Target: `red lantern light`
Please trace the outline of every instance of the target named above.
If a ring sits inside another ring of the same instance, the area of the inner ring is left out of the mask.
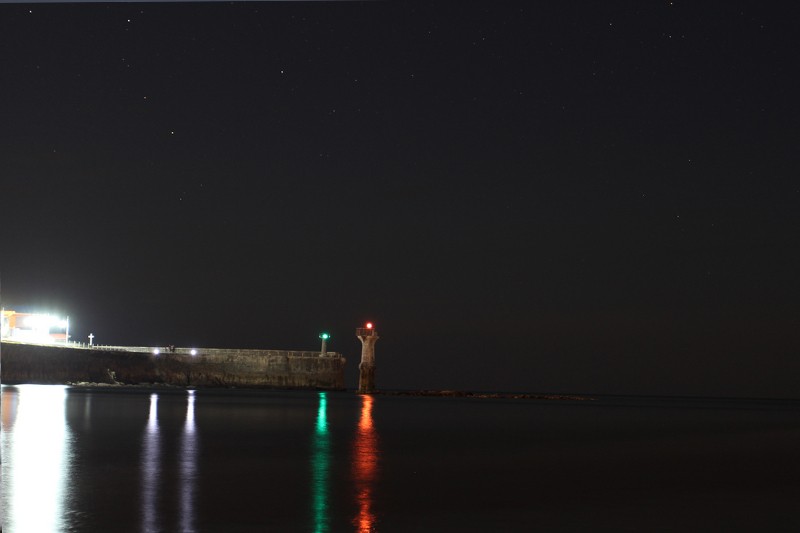
[[[369,323],[366,323],[366,327],[367,329],[371,329],[373,328],[373,324],[371,322],[367,322]]]

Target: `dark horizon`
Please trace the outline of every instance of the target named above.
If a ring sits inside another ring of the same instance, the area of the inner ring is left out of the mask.
[[[327,347],[348,357],[347,384],[354,387],[360,350],[354,329],[371,320],[378,330],[377,388],[799,399],[800,254],[796,243],[800,228],[797,141],[796,8],[751,2],[657,3],[614,1],[600,5],[507,3],[465,6],[431,2],[0,4],[0,41],[4,46],[0,179],[2,306],[70,315],[72,340],[114,344],[318,350],[322,330],[333,335]]]

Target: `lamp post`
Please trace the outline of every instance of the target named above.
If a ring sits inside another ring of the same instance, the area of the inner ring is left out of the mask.
[[[93,344],[93,340],[95,336],[94,337],[93,333],[91,333],[88,335],[89,343],[90,348]]]
[[[319,337],[321,340],[321,356],[326,356],[327,352],[327,340],[330,339],[330,335],[328,333],[324,332],[319,335]]]

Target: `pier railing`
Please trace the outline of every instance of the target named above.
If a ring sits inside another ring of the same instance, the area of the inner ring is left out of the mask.
[[[4,338],[2,342],[12,342],[18,344],[33,344],[57,348],[86,349],[105,351],[148,353],[155,355],[170,355],[195,356],[199,357],[204,355],[225,356],[282,356],[302,358],[315,358],[322,357],[335,358],[342,357],[340,353],[327,351],[324,355],[319,351],[276,350],[256,349],[197,348],[187,347],[153,346],[127,346],[92,344],[71,341],[67,343],[50,343],[44,344],[13,341]]]
[[[318,351],[275,350],[255,349],[198,348],[159,346],[124,346],[94,345],[90,348],[105,351],[113,351],[147,353],[155,355],[164,356],[172,355],[195,356],[199,357],[205,355],[275,356],[302,357],[310,358],[313,357],[330,357],[332,358],[341,357],[341,354],[334,352],[328,352],[324,355]]]

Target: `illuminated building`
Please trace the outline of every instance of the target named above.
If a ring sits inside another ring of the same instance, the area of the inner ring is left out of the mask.
[[[23,313],[3,309],[0,321],[0,339],[36,343],[59,343],[66,344],[69,337],[69,319],[60,318],[53,315],[36,313]]]

